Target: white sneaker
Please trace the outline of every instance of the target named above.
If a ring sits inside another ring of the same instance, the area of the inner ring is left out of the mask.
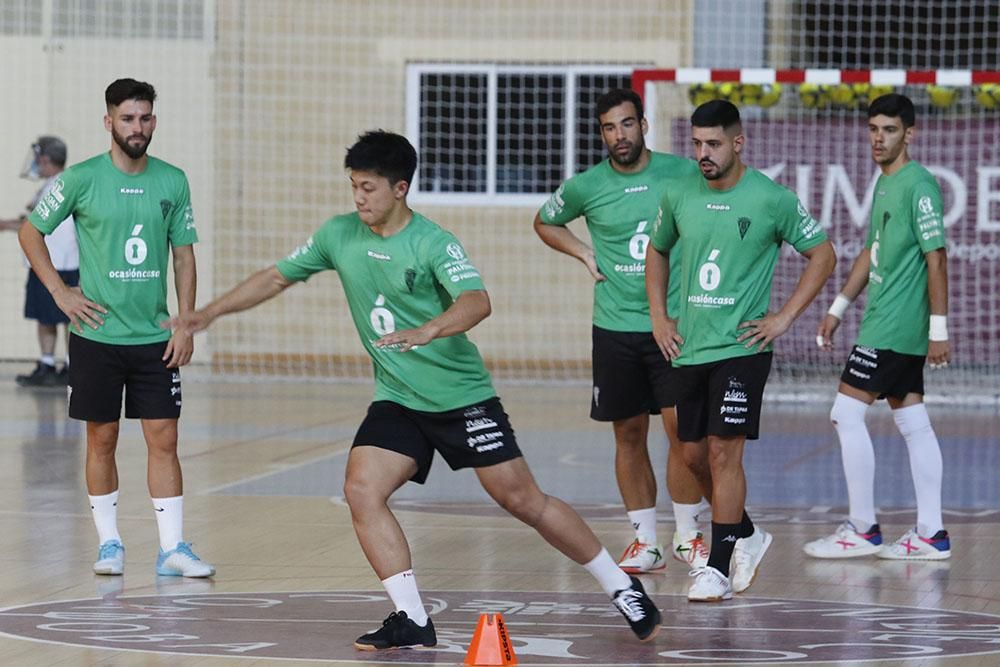
[[[661,545],[647,544],[636,539],[624,552],[618,564],[624,572],[631,574],[641,574],[665,569],[666,565],[663,555],[663,549]]]
[[[215,572],[215,567],[200,560],[192,551],[189,543],[179,542],[174,549],[166,552],[161,549],[158,556],[156,567],[156,574],[162,576],[179,576],[199,578],[213,576]]]
[[[760,562],[773,540],[772,536],[757,525],[754,532],[751,536],[737,540],[734,549],[731,564],[732,589],[736,593],[741,593],[748,589],[755,579]]]
[[[714,602],[728,600],[733,597],[733,589],[729,579],[714,567],[707,566],[690,571],[688,575],[695,578],[690,587],[687,596],[689,601],[706,602]]]
[[[803,546],[803,550],[806,554],[815,558],[828,559],[839,559],[859,557],[878,554],[882,549],[882,533],[877,523],[866,533],[859,533],[853,523],[849,521],[844,521],[833,534],[810,542]]]
[[[93,566],[93,570],[96,574],[109,575],[122,575],[124,567],[124,556],[125,552],[123,544],[118,540],[108,540],[100,545],[99,550],[98,559]]]
[[[703,533],[698,530],[684,534],[674,531],[672,545],[672,554],[675,559],[686,564],[691,570],[707,566],[709,556],[709,549],[704,539]]]
[[[887,545],[876,555],[880,558],[895,560],[944,560],[950,558],[950,539],[946,530],[939,531],[931,538],[923,538],[912,528],[891,545]]]

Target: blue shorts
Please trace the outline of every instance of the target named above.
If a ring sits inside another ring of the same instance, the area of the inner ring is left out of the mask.
[[[33,271],[29,269],[26,285],[26,296],[24,310],[24,318],[36,320],[41,324],[53,326],[59,324],[69,324],[69,318],[58,308],[49,292]],[[68,287],[76,287],[79,283],[79,270],[57,272]]]

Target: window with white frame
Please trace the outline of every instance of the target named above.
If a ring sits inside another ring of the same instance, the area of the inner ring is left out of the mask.
[[[426,204],[537,205],[563,181],[606,157],[593,113],[597,98],[611,88],[629,88],[632,66],[585,66],[457,64],[410,64],[407,73],[407,135],[420,154],[418,170],[410,191],[413,202]]]

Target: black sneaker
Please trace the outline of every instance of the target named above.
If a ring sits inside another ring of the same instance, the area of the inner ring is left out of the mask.
[[[58,385],[61,386],[67,386],[69,382],[68,370],[68,366],[64,365],[57,373]]]
[[[433,624],[429,617],[426,626],[421,627],[408,617],[404,611],[392,612],[383,622],[381,628],[363,635],[357,639],[354,645],[357,650],[371,651],[397,648],[426,647],[432,647],[436,645],[436,635]]]
[[[631,577],[631,587],[616,592],[612,599],[613,603],[627,620],[632,630],[641,641],[645,642],[653,639],[659,630],[661,622],[661,613],[651,599],[647,596],[641,583],[636,577]]]
[[[54,366],[50,366],[41,362],[37,362],[35,370],[30,374],[17,375],[15,379],[16,383],[20,386],[27,387],[48,387],[59,386],[58,374]]]

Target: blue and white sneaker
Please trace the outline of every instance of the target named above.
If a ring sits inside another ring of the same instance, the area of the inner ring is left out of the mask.
[[[175,548],[165,552],[161,549],[158,556],[156,566],[156,574],[162,576],[179,576],[197,578],[210,577],[215,574],[215,567],[200,560],[198,556],[194,554],[189,543],[179,542]]]
[[[98,559],[93,566],[93,570],[96,574],[107,575],[122,575],[124,567],[124,558],[125,552],[123,544],[119,540],[113,539],[101,544],[99,548]]]
[[[885,547],[876,555],[880,558],[894,560],[944,560],[950,558],[950,539],[946,530],[940,530],[930,538],[923,538],[913,529],[908,531],[895,542]]]

